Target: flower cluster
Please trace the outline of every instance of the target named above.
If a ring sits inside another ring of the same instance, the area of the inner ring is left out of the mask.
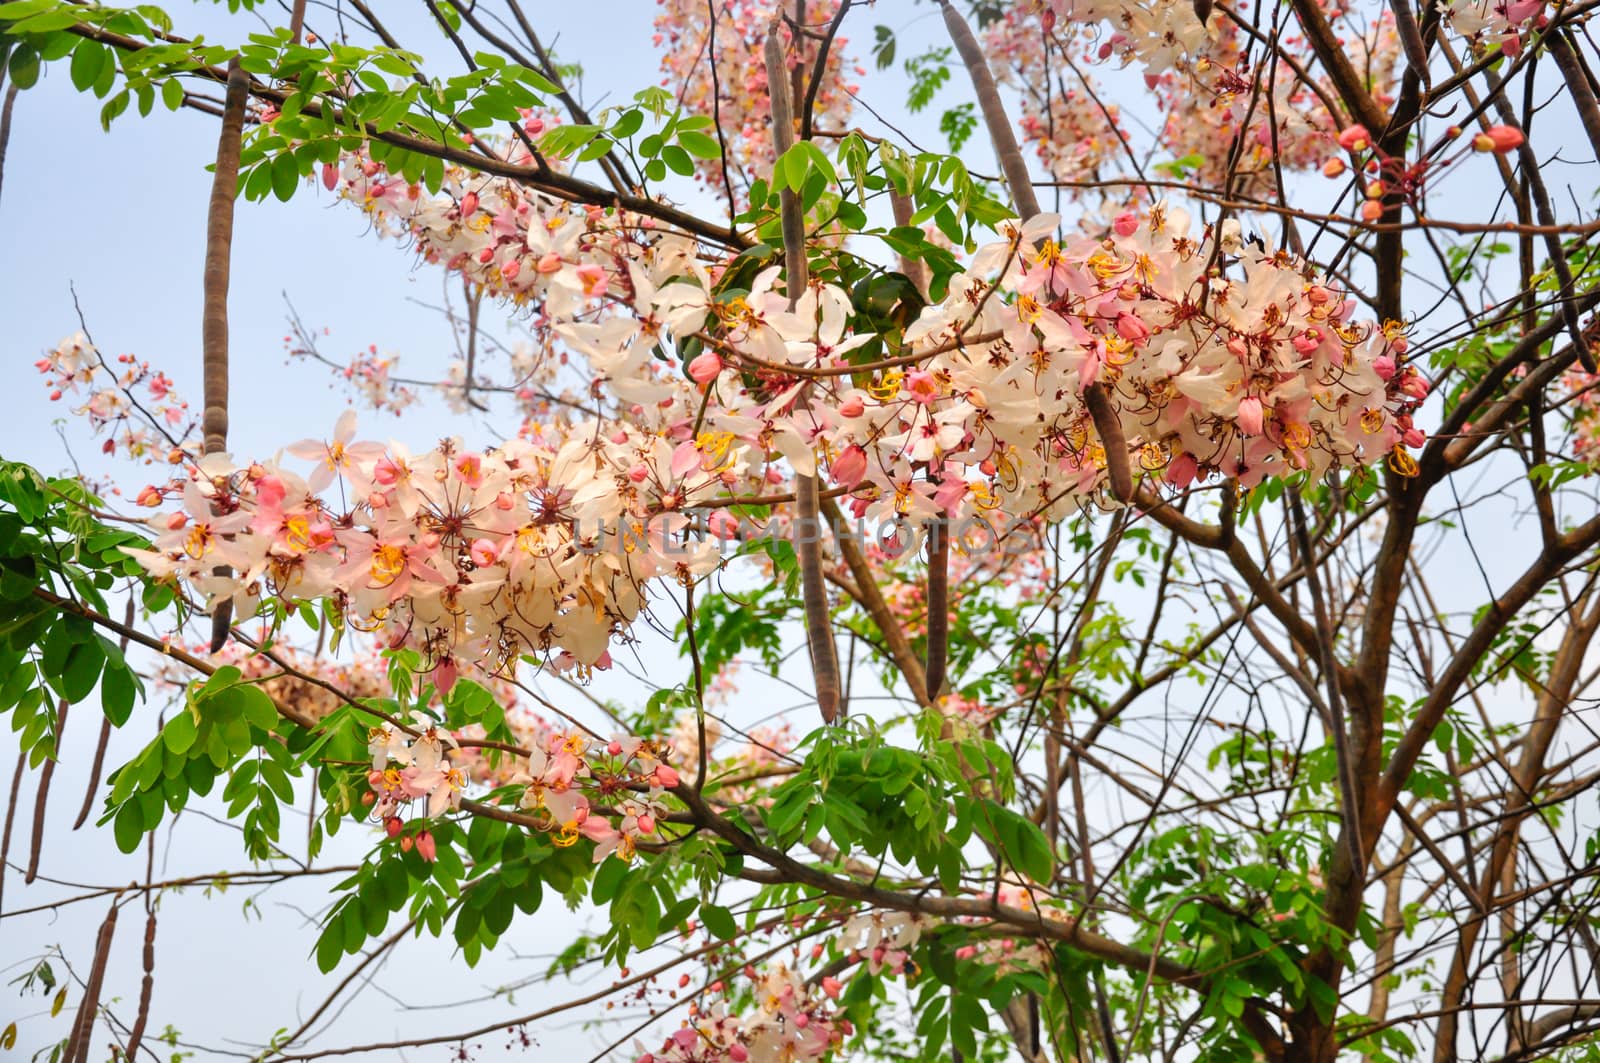
[[[793,6],[777,0],[724,0],[710,5],[700,0],[660,0],[653,43],[664,50],[662,61],[663,83],[686,110],[716,119],[727,140],[727,166],[749,180],[769,174],[776,156],[770,126],[764,44],[774,15]],[[819,128],[846,129],[856,86],[845,83],[845,68],[854,65],[842,57],[847,40],[838,36],[832,42],[814,99],[814,119]],[[809,79],[818,49],[813,40],[795,49],[792,28],[786,24],[780,30],[789,67]],[[822,32],[837,14],[839,0],[810,0],[805,6],[806,30]],[[697,163],[699,175],[715,186],[723,183],[722,161],[714,159]]]
[[[1112,60],[1143,63],[1146,82],[1165,117],[1160,133],[1162,145],[1207,187],[1222,187],[1229,175],[1246,182],[1234,190],[1274,198],[1273,165],[1301,171],[1321,164],[1347,115],[1328,113],[1325,101],[1339,98],[1326,84],[1308,85],[1284,63],[1252,66],[1239,28],[1221,15],[1203,25],[1189,3],[1164,1],[1129,6],[1090,0],[1050,0],[1044,3],[1011,5],[984,33],[984,46],[991,63],[1021,96],[1021,127],[1057,180],[1076,181],[1095,178],[1102,164],[1124,149],[1118,108],[1085,71],[1074,66],[1071,80],[1061,75],[1063,57],[1091,64]],[[1369,72],[1369,89],[1378,101],[1387,103],[1400,46],[1387,12],[1362,31],[1348,25],[1348,14],[1330,5],[1327,15],[1361,69]],[[1287,38],[1280,43],[1305,69],[1312,65],[1311,49],[1303,38]],[[1132,203],[1135,185],[1118,198]],[[1237,137],[1239,151],[1229,150]]]
[[[747,967],[743,973],[752,983],[753,1006],[732,1013],[723,999],[694,1008],[693,1018],[671,1034],[656,1052],[641,1050],[636,1063],[747,1063],[751,1061],[820,1059],[833,1051],[852,1030],[850,1023],[832,1009],[830,997],[838,996],[838,983],[830,978],[822,981],[833,984],[822,990],[802,978],[799,972],[781,963],[771,963],[760,971]]]
[[[533,815],[559,848],[573,845],[582,837],[595,842],[594,861],[599,862],[612,853],[625,861],[631,860],[639,843],[658,837],[657,830],[667,811],[663,803],[664,791],[680,784],[677,772],[665,762],[666,747],[634,737],[617,737],[602,745],[581,732],[551,733],[542,745],[533,748],[526,771],[511,778],[524,786],[519,806]]]
[[[645,583],[656,576],[689,579],[718,563],[713,545],[679,542],[675,535],[686,520],[676,512],[721,489],[723,481],[696,461],[686,470],[668,440],[632,427],[591,425],[561,445],[510,440],[497,451],[473,452],[450,440],[423,454],[354,440],[355,414],[347,410],[330,439],[291,445],[287,453],[316,463],[307,480],[273,463],[236,467],[214,455],[183,488],[183,509],[151,519],[159,534],[151,551],[132,551],[157,576],[178,576],[211,598],[230,597],[241,620],[255,615],[264,599],[332,599],[342,606],[347,622],[362,630],[380,630],[391,647],[410,646],[421,652],[441,691],[449,691],[462,661],[484,662],[486,671],[510,671],[521,654],[557,651],[556,666],[607,666],[609,639],[632,623],[645,604]],[[340,509],[318,494],[337,480],[349,505]]]
[[[147,463],[169,459],[176,441],[181,441],[195,430],[196,420],[166,374],[130,354],[117,356],[114,366],[107,362],[81,330],[67,337],[33,364],[44,377],[51,401],[61,401],[69,395],[86,395],[85,401],[72,412],[86,417],[95,433],[107,433],[101,450],[108,455],[121,450],[126,456]]]

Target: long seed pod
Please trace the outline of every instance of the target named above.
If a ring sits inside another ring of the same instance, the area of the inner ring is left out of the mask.
[[[8,863],[10,844],[20,790],[20,784],[26,765],[26,755],[19,752],[15,765],[3,830],[0,834],[0,912],[3,912],[3,894],[4,880]]]
[[[205,455],[224,451],[227,445],[229,365],[227,300],[229,283],[234,203],[237,193],[240,147],[249,79],[236,56],[229,63],[223,114],[209,208],[206,252],[203,279],[204,293],[202,329],[204,397],[202,426]],[[211,652],[219,651],[228,638],[232,610],[231,600],[223,597],[213,610]],[[214,570],[219,577],[231,574],[225,565]]]
[[[38,790],[33,813],[32,835],[28,863],[24,878],[25,884],[31,884],[37,877],[44,833],[48,795],[56,764],[61,752],[61,743],[70,704],[63,698],[59,704],[55,733],[55,744],[52,753],[41,766]]]
[[[298,44],[302,42],[306,4],[306,0],[294,0],[291,12],[290,28],[291,34],[291,43]],[[130,1049],[130,1058],[132,1054]]]
[[[0,187],[3,187],[4,162],[10,131],[14,103],[19,91],[17,86],[13,83],[6,87],[3,104],[0,104]]]
[[[949,523],[941,517],[928,525],[927,626],[925,675],[929,699],[937,700],[944,692],[948,642],[949,610]]]
[[[968,72],[1003,174],[1021,218],[1025,221],[1041,212],[1024,158],[1017,144],[1011,124],[997,90],[992,72],[968,23],[948,0],[940,0],[948,32]]]
[[[66,1063],[86,1063],[98,1012],[100,995],[109,958],[118,912],[120,896],[115,897],[98,933],[95,952],[82,999],[69,1039],[66,1051],[61,1058]]]
[[[807,636],[819,709],[825,722],[832,724],[839,716],[841,693],[838,660],[831,629],[821,554],[822,523],[819,516],[820,503],[818,479],[814,474],[796,476],[796,503],[795,546],[800,569]],[[774,145],[780,156],[794,146],[795,136],[792,107],[781,43],[778,37],[778,20],[770,25],[764,54],[767,71]],[[785,281],[792,310],[808,282],[802,209],[795,191],[785,188],[781,194],[781,211],[784,246]]]
[[[84,825],[91,811],[100,782],[111,731],[113,726],[109,717],[103,717],[83,803],[72,829],[76,831]],[[135,614],[135,598],[130,594],[127,600],[124,616],[124,630],[119,639],[119,649],[125,656],[129,643],[128,632],[132,630]]]
[[[1097,382],[1085,387],[1083,397],[1105,451],[1111,492],[1116,499],[1126,505],[1135,497],[1126,441],[1119,419],[1101,383]]]
[[[147,860],[146,889],[144,893],[144,903],[147,914],[142,955],[143,974],[136,1018],[128,1036],[125,1051],[126,1057],[130,1062],[135,1060],[148,1022],[149,1011],[153,990],[154,946],[156,931],[156,893],[152,890],[155,835],[152,831],[147,837]]]

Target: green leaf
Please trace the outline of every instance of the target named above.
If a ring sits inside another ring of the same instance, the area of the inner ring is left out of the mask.
[[[728,909],[710,903],[702,903],[700,909],[701,918],[706,928],[721,940],[731,940],[737,933],[737,926],[733,916]]]
[[[144,823],[138,802],[131,800],[122,805],[117,813],[113,822],[113,833],[118,848],[124,853],[132,854],[138,847],[144,832]]]
[[[162,731],[162,742],[173,755],[183,756],[192,748],[197,736],[197,730],[193,715],[190,711],[184,710],[177,713],[172,720],[168,722]]]
[[[271,184],[274,195],[281,201],[288,201],[293,195],[299,182],[300,175],[298,166],[292,153],[284,152],[273,159],[271,165]]]
[[[69,69],[71,82],[79,91],[86,91],[92,87],[100,77],[110,57],[105,47],[95,40],[82,40],[73,53]]]
[[[720,146],[715,137],[697,131],[685,131],[680,129],[678,136],[678,143],[693,156],[702,159],[715,159],[720,157],[722,153]]]

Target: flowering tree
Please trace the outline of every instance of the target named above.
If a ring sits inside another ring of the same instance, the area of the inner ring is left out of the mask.
[[[443,62],[423,62],[374,4],[292,5],[285,26],[218,43],[185,37],[158,8],[14,0],[0,4],[6,115],[48,67],[104,101],[103,121],[160,103],[217,119],[201,351],[186,364],[107,355],[84,323],[37,361],[46,384],[130,470],[118,486],[6,465],[0,478],[0,701],[20,742],[0,859],[32,884],[57,844],[41,827],[64,727],[98,700],[104,719],[79,823],[96,816],[140,870],[131,884],[12,909],[7,921],[110,898],[93,950],[26,960],[22,993],[57,992],[52,1010],[6,1028],[72,1062],[176,1046],[185,1016],[152,1008],[160,898],[185,884],[154,873],[156,837],[187,809],[208,808],[239,826],[250,868],[216,877],[268,884],[327,871],[326,838],[353,854],[320,914],[314,964],[345,975],[298,1028],[261,1016],[249,1054],[274,1061],[458,1043],[466,1056],[497,1030],[533,1044],[563,1011],[593,1021],[601,1057],[669,1062],[859,1059],[1594,1059],[1600,1030],[1594,641],[1600,617],[1592,308],[1587,172],[1541,167],[1600,156],[1600,115],[1584,3],[1280,4],[1002,0],[876,7],[856,0],[662,0],[655,24],[661,83],[603,108],[582,99],[577,60],[551,51],[534,4],[423,2]],[[352,409],[271,456],[232,453],[228,425],[257,414],[229,388],[228,272],[235,201],[300,195],[343,202],[459,291],[460,358],[409,377],[374,349],[345,361],[296,316],[290,356],[348,382]],[[553,980],[601,966],[619,974],[568,1003],[473,1029],[439,1016],[388,1044],[322,1022],[412,935],[453,938],[458,963],[560,930],[562,900],[596,915],[547,970]],[[514,436],[382,442],[371,424],[426,402],[515,414]],[[107,982],[127,905],[146,915],[139,988]],[[922,147],[879,115],[898,96],[936,120],[949,152]],[[739,703],[751,689],[799,691],[802,705],[775,715]],[[116,728],[149,741],[127,764],[101,763]],[[591,685],[649,660],[627,700]],[[304,845],[282,829],[292,807],[309,820]],[[485,320],[499,308],[521,336],[504,340]]]

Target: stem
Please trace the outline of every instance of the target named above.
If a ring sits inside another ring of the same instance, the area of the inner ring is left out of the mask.
[[[233,209],[237,191],[241,137],[249,80],[236,55],[229,63],[223,116],[210,201],[203,285],[202,347],[203,351],[204,409],[202,423],[205,455],[225,451],[227,438],[229,370],[227,301],[233,222]],[[228,638],[232,610],[231,599],[223,598],[214,607],[210,652],[217,653]],[[232,574],[225,565],[213,570],[219,577]]]
[[[819,710],[825,722],[832,724],[839,715],[841,696],[838,660],[831,630],[821,552],[822,524],[819,518],[820,496],[816,475],[796,475],[796,500],[795,547],[799,562],[808,645],[814,674]],[[775,19],[769,28],[765,49],[775,148],[780,156],[794,146],[795,136],[791,104],[778,32],[779,22]],[[786,285],[791,311],[808,283],[803,212],[795,191],[785,188],[780,196],[785,254]]]

